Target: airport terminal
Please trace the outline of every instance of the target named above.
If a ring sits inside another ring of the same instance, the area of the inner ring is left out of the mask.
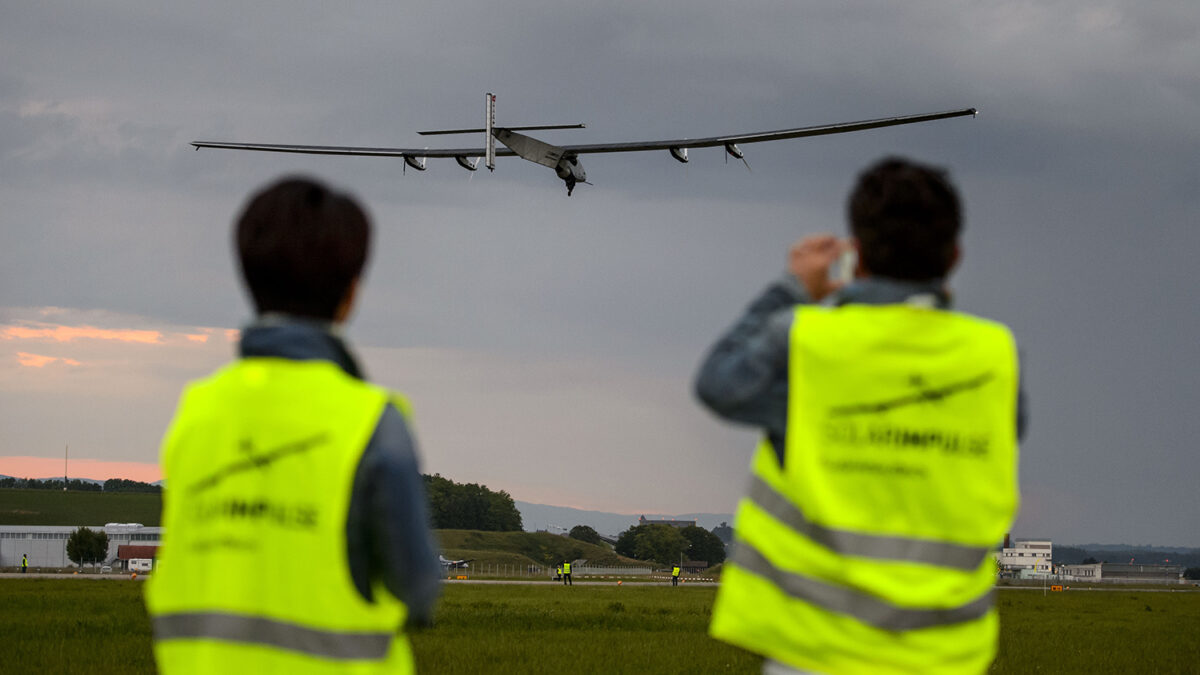
[[[1048,540],[1018,540],[1005,542],[1005,546],[996,554],[1001,578],[1088,582],[1123,583],[1184,583],[1183,576],[1185,569],[1182,565],[1136,563],[1133,559],[1128,562],[1100,562],[1084,564],[1053,564],[1053,543]]]

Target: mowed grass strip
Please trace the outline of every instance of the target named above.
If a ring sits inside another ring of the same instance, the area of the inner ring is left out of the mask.
[[[437,611],[436,626],[413,635],[418,670],[427,673],[553,673],[557,675],[585,675],[589,673],[758,673],[759,658],[707,638],[706,631],[715,588],[624,585],[599,586],[447,584]],[[1000,654],[990,673],[1197,673],[1200,660],[1200,592],[1078,591],[1048,594],[1022,590],[997,593],[1002,622]],[[142,602],[143,583],[124,580],[0,578],[0,636],[5,636],[0,672],[153,672],[150,625]]]
[[[436,626],[412,636],[419,670],[431,673],[518,673],[572,675],[603,673],[671,674],[676,673],[758,673],[761,669],[761,658],[709,638],[706,634],[715,587],[619,586],[614,583],[600,586],[450,584],[446,587],[436,614]]]
[[[160,494],[146,493],[117,493],[16,489],[0,489],[0,524],[9,525],[94,526],[114,522],[134,522],[156,527],[160,524],[162,502]]]

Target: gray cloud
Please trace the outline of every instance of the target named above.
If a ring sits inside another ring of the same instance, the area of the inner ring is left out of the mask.
[[[753,437],[713,422],[690,402],[687,379],[706,347],[759,288],[781,272],[785,247],[801,233],[841,229],[844,194],[856,171],[885,153],[903,153],[947,165],[962,188],[969,211],[965,262],[955,281],[961,308],[1010,322],[1023,346],[1034,417],[1021,468],[1028,499],[1017,532],[1076,542],[1090,539],[1200,545],[1184,516],[1200,507],[1187,470],[1199,429],[1194,413],[1198,324],[1190,260],[1200,243],[1194,224],[1199,189],[1200,25],[1190,2],[837,3],[818,6],[771,2],[610,3],[587,6],[520,0],[511,3],[445,2],[426,8],[367,2],[336,11],[321,3],[210,3],[170,8],[137,2],[81,7],[45,2],[6,11],[0,39],[0,307],[56,306],[118,312],[144,323],[236,327],[248,316],[230,261],[228,225],[251,187],[287,172],[315,173],[358,193],[374,213],[377,245],[362,304],[351,328],[377,378],[428,396],[427,464],[450,475],[493,483],[530,502],[534,493],[607,510],[728,511],[740,488]],[[967,106],[982,110],[978,118],[745,148],[753,173],[715,151],[695,151],[688,166],[661,155],[587,157],[588,185],[569,198],[545,168],[503,159],[496,173],[472,176],[446,161],[419,175],[390,160],[308,157],[191,150],[187,141],[203,138],[268,142],[422,146],[417,129],[479,125],[484,91],[498,94],[500,120],[515,123],[587,122],[588,130],[546,134],[547,141],[594,142],[770,129]],[[1,411],[3,455],[25,434],[23,419],[52,420],[70,410],[13,395]],[[547,469],[542,459],[566,445],[586,447],[569,471]],[[510,425],[502,453],[468,435],[501,423]],[[433,369],[407,365],[397,349],[440,350]],[[138,439],[154,439],[162,411],[130,418]],[[602,446],[637,448],[612,465],[601,465]],[[162,371],[166,388],[182,386],[181,373]],[[510,400],[500,412],[483,410],[486,400]]]

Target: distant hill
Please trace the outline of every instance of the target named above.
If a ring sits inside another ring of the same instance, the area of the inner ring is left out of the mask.
[[[106,481],[87,478],[68,477],[72,481],[78,480],[83,483],[102,485]],[[63,476],[56,476],[54,477],[38,478],[33,480],[44,481],[61,481]],[[4,478],[1,475],[0,478]]]
[[[1127,545],[1106,545],[1088,544],[1079,546],[1055,545],[1053,551],[1053,561],[1057,564],[1078,564],[1089,558],[1102,562],[1127,563],[1132,560],[1137,563],[1150,564],[1163,564],[1180,565],[1184,567],[1200,567],[1200,548],[1131,546]]]
[[[1200,553],[1200,548],[1164,546],[1121,544],[1108,544],[1090,543],[1086,544],[1071,545],[1072,547],[1092,551],[1116,551],[1143,550],[1159,552],[1176,553]]]
[[[732,523],[733,519],[732,514],[705,513],[694,513],[674,515],[650,514],[623,514],[584,510],[566,507],[538,504],[516,501],[516,505],[521,514],[524,530],[529,531],[548,530],[552,532],[568,531],[576,525],[585,525],[591,527],[602,535],[614,537],[638,523],[639,517],[643,515],[648,519],[668,519],[697,520],[697,525],[709,531],[723,522]]]

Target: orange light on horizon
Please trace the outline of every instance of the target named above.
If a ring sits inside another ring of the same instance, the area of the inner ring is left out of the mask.
[[[73,326],[40,324],[41,327],[35,327],[19,325],[4,327],[0,332],[0,339],[48,339],[60,342],[70,342],[77,339],[87,339],[110,340],[148,344],[161,344],[163,335],[160,331],[128,329],[124,330],[104,329],[88,326]]]
[[[40,355],[24,352],[17,352],[16,356],[19,365],[26,367],[41,368],[59,359],[55,357]]]
[[[161,468],[155,463],[129,462],[88,459],[70,459],[67,478],[85,478],[102,481],[112,478],[120,478],[150,483],[162,480]],[[0,474],[21,478],[59,478],[63,469],[63,460],[59,458],[50,458],[23,456],[0,457]]]
[[[79,366],[83,364],[79,361],[71,358],[63,357],[54,357],[24,352],[17,352],[16,357],[19,365],[26,367],[38,368],[42,368],[57,361],[61,361],[63,365],[72,366]]]

